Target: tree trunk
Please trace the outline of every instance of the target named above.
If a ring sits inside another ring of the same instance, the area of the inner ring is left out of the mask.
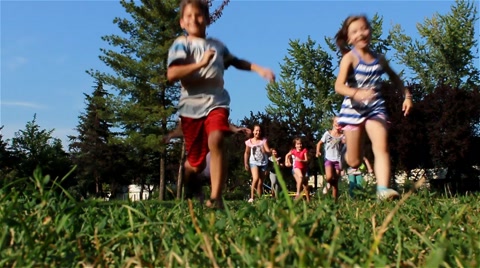
[[[160,173],[159,192],[159,200],[161,201],[165,200],[165,159],[165,149],[163,149],[161,154],[160,161]]]
[[[183,141],[182,144],[181,158],[180,159],[179,170],[177,180],[177,192],[176,197],[177,199],[181,199],[182,195],[183,184],[184,174],[184,164],[186,155],[185,154],[185,141]]]

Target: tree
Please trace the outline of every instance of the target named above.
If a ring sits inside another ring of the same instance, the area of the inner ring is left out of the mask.
[[[118,161],[124,159],[121,144],[109,143],[116,136],[110,130],[112,125],[109,121],[113,116],[108,103],[108,95],[101,82],[97,82],[94,92],[90,95],[84,93],[86,105],[85,112],[79,116],[79,123],[76,129],[79,136],[70,136],[70,151],[72,155],[72,161],[77,167],[76,173],[78,190],[83,196],[90,192],[94,192],[97,196],[103,194],[102,184],[107,183],[109,184],[122,181],[123,175],[119,172],[123,170],[127,163],[122,163]]]
[[[334,85],[335,77],[333,73],[332,57],[326,52],[309,37],[305,43],[302,43],[298,40],[291,40],[289,43],[288,55],[284,59],[284,64],[281,65],[280,78],[278,82],[267,85],[267,94],[272,104],[267,106],[266,113],[279,116],[292,124],[288,127],[295,131],[297,136],[308,135],[318,136],[318,132],[325,127],[321,125],[325,118],[331,117],[339,107],[338,106],[340,98],[334,91]],[[304,132],[300,130],[300,126],[308,126],[313,133]]]
[[[103,49],[100,58],[106,65],[112,68],[115,74],[103,73],[91,70],[88,73],[98,80],[116,90],[118,100],[115,109],[115,126],[123,129],[124,135],[121,140],[129,147],[137,148],[131,152],[141,154],[130,159],[148,159],[137,164],[141,165],[146,164],[145,169],[157,169],[160,177],[159,198],[164,200],[165,182],[165,163],[166,149],[162,141],[163,136],[167,134],[169,127],[173,124],[179,93],[178,84],[168,84],[166,77],[166,61],[169,47],[175,38],[183,33],[179,24],[177,0],[158,1],[154,0],[142,0],[140,5],[133,1],[121,0],[120,2],[132,19],[115,18],[114,22],[126,36],[112,35],[105,36],[101,38],[111,46],[118,48],[118,51]],[[211,15],[213,21],[217,20],[221,15],[223,9],[229,2],[224,0],[220,5]],[[151,162],[156,156],[158,164],[152,166]],[[214,1],[209,1],[210,5]]]
[[[51,137],[54,130],[55,129],[49,130],[42,129],[36,122],[36,115],[35,113],[33,120],[27,123],[24,130],[20,130],[14,133],[11,146],[12,154],[16,157],[18,162],[16,164],[17,176],[22,177],[29,177],[37,167],[40,167],[44,175],[49,175],[53,178],[63,178],[73,167],[69,156],[64,150],[60,139]],[[65,185],[70,182],[64,181]]]
[[[406,35],[400,25],[395,25],[390,31],[392,38],[392,46],[396,51],[395,55],[398,62],[409,68],[414,73],[413,82],[425,86],[425,93],[432,92],[435,87],[442,85],[448,85],[454,88],[469,89],[480,83],[480,75],[477,63],[475,61],[478,57],[478,42],[475,36],[475,25],[477,25],[478,17],[477,4],[470,1],[456,0],[455,5],[452,5],[450,13],[444,15],[436,14],[431,18],[426,18],[423,24],[417,24],[417,28],[422,40],[413,40],[410,36]]]

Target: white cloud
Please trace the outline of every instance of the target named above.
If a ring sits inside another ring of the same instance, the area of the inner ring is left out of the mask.
[[[16,70],[27,63],[28,61],[28,59],[24,57],[20,56],[17,56],[7,61],[7,68],[12,71]]]
[[[28,108],[41,108],[39,109],[46,108],[47,107],[34,103],[30,102],[14,101],[2,101],[0,102],[1,106],[12,106]]]

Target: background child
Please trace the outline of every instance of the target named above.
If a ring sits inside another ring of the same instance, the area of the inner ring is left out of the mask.
[[[289,167],[293,167],[294,177],[296,181],[296,186],[297,190],[296,192],[295,201],[301,197],[300,192],[301,194],[302,185],[308,202],[310,201],[310,196],[309,192],[308,181],[305,176],[306,176],[308,159],[307,149],[303,147],[302,140],[299,138],[295,138],[293,141],[294,148],[288,152],[285,158],[285,166]],[[293,163],[291,162],[290,157],[293,156]]]
[[[354,190],[362,190],[362,185],[363,187],[364,182],[363,178],[365,174],[366,169],[369,173],[373,172],[372,168],[369,161],[366,157],[363,158],[364,162],[360,167],[356,168],[348,167],[347,172],[347,174],[349,182],[349,193],[352,198],[354,195]]]
[[[372,143],[372,147],[375,158],[374,170],[377,181],[377,195],[380,200],[398,198],[399,194],[394,190],[389,188],[390,170],[390,159],[387,141],[387,116],[384,101],[380,93],[380,88],[382,83],[381,76],[386,72],[397,88],[403,90],[405,97],[402,107],[405,116],[409,114],[412,104],[412,96],[408,89],[404,87],[398,75],[392,70],[384,56],[371,51],[369,47],[372,35],[372,30],[368,19],[364,16],[350,16],[344,22],[336,37],[336,43],[343,55],[340,64],[339,72],[335,85],[335,91],[345,97],[341,107],[338,122],[343,128],[346,139],[347,149],[345,159],[348,165],[355,168],[361,165],[361,161],[363,154],[364,132],[366,132]]]
[[[270,172],[269,176],[271,184],[272,197],[276,198],[278,194],[280,188],[279,185],[275,171],[274,167],[274,163],[278,164],[281,168],[282,167],[284,166],[282,162],[281,161],[281,157],[279,157],[277,152],[276,149],[271,148],[271,155],[269,158],[269,168]]]
[[[224,88],[224,81],[223,77],[225,66],[233,66],[238,69],[254,71],[269,81],[274,81],[274,75],[272,71],[233,56],[224,44],[217,40],[210,38],[206,38],[206,28],[209,24],[209,7],[207,1],[197,0],[183,0],[180,4],[180,25],[189,36],[182,36],[176,39],[170,48],[168,58],[167,78],[169,82],[181,81],[181,94],[178,106],[187,153],[187,160],[185,164],[185,179],[187,183],[195,176],[203,170],[206,164],[206,155],[210,150],[211,156],[211,191],[210,198],[207,202],[207,206],[213,206],[216,202],[218,207],[223,207],[222,192],[222,186],[226,176],[225,138],[229,128],[228,120],[229,112],[230,96]]]
[[[321,151],[323,143],[325,146],[325,154],[324,158],[325,174],[327,185],[324,189],[324,194],[330,185],[333,189],[332,194],[335,200],[339,199],[338,198],[338,183],[341,176],[340,155],[344,137],[338,125],[338,118],[334,116],[333,120],[332,129],[325,132],[321,139],[317,144],[316,149],[316,156],[318,157],[322,155]]]
[[[267,139],[263,137],[263,134],[260,125],[255,125],[253,129],[253,137],[245,141],[244,165],[246,171],[250,171],[252,176],[251,194],[248,202],[251,204],[254,200],[256,190],[258,196],[261,196],[263,192],[263,184],[268,171],[267,169],[268,159],[268,155],[271,151],[268,145]]]

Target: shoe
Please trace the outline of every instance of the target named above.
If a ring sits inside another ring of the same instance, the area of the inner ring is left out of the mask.
[[[251,197],[248,201],[248,203],[253,203],[254,201],[253,197],[252,199]]]
[[[326,183],[328,184],[323,188],[323,194],[327,194],[331,187],[330,183]]]
[[[386,189],[377,191],[377,196],[378,200],[383,201],[388,201],[396,199],[398,199],[400,196],[398,192],[392,189],[388,188]]]

